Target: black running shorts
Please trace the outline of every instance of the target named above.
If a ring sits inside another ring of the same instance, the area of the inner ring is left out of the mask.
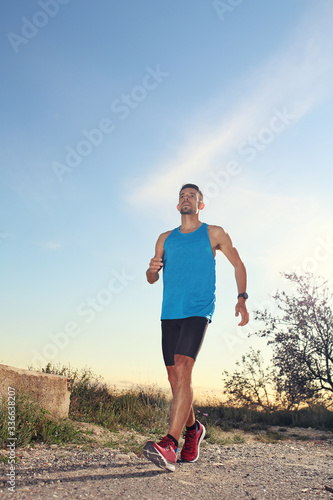
[[[164,361],[166,366],[170,366],[174,365],[174,355],[179,354],[189,356],[195,360],[200,349],[210,320],[204,317],[194,316],[182,319],[166,319],[161,321],[162,327],[162,348]]]

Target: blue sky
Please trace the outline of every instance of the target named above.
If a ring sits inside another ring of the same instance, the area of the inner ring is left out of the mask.
[[[161,281],[153,286],[146,284],[145,273],[159,233],[180,225],[176,196],[183,182],[196,182],[204,192],[206,207],[200,217],[206,223],[221,225],[231,236],[248,269],[249,310],[273,306],[269,294],[285,285],[279,272],[306,269],[331,278],[333,269],[332,185],[333,43],[333,5],[329,0],[230,1],[191,0],[160,2],[61,0],[18,0],[1,6],[2,116],[0,252],[1,266],[2,343],[0,362],[18,367],[43,366],[48,361],[80,367],[87,366],[119,387],[131,383],[166,384],[160,344]],[[257,327],[252,320],[248,328],[240,329],[234,316],[236,289],[233,270],[222,254],[217,257],[217,309],[195,368],[194,387],[222,389],[222,370],[231,369],[248,347],[265,348],[260,340],[246,336]]]

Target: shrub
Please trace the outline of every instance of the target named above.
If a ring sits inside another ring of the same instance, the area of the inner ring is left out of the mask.
[[[32,395],[17,392],[15,402],[15,414],[15,447],[23,447],[34,441],[40,441],[48,443],[73,442],[78,440],[80,433],[74,429],[73,423],[67,420],[61,421],[52,420],[49,415],[49,412],[42,408],[39,403],[35,401]],[[6,397],[2,397],[0,404],[0,448],[6,447],[8,442],[8,409]]]

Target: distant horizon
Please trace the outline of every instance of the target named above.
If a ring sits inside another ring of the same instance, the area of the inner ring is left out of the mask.
[[[157,384],[151,381],[143,382],[120,381],[107,379],[101,376],[97,373],[93,373],[97,378],[101,378],[100,383],[105,385],[115,392],[137,391],[141,389],[156,392],[161,392],[171,399],[171,391],[170,386],[166,383]],[[218,388],[193,385],[194,395],[194,404],[216,401],[214,402],[223,402],[223,387],[220,391]],[[20,370],[26,370],[41,373],[42,368],[47,368],[45,367],[30,367],[26,368],[9,365],[0,362],[1,365]],[[76,370],[83,371],[90,367],[74,368],[63,365],[55,368],[69,368],[75,371]],[[53,375],[53,372],[49,373]]]

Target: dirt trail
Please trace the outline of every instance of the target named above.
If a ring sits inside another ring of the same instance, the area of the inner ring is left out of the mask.
[[[226,446],[205,444],[201,449],[199,461],[193,464],[177,464],[176,472],[172,473],[159,469],[142,457],[138,457],[133,453],[128,453],[103,447],[97,447],[42,445],[18,450],[19,462],[16,467],[16,493],[9,492],[5,474],[9,471],[6,463],[1,463],[0,491],[3,498],[29,499],[63,499],[100,498],[115,499],[119,498],[141,500],[178,499],[211,499],[215,500],[260,499],[333,499],[333,439],[328,438],[324,440],[317,438],[313,437],[307,441],[291,438],[272,444],[257,442],[248,442]],[[5,456],[6,452],[2,450],[1,454]]]

